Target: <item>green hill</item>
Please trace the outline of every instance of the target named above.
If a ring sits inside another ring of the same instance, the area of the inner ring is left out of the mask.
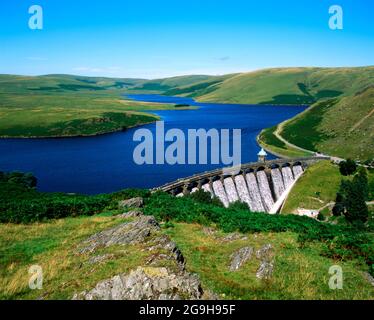
[[[191,97],[199,101],[227,103],[262,104],[304,104],[313,105],[310,109],[286,124],[280,135],[293,144],[306,149],[343,157],[353,157],[364,160],[373,156],[373,100],[374,66],[351,68],[283,68],[267,69],[253,72],[218,76],[192,75],[153,80],[97,77],[88,77],[69,75],[49,75],[36,77],[24,76],[0,75],[0,136],[59,136],[102,133],[152,121],[155,117],[139,112],[151,109],[174,107],[129,101],[122,98],[123,93],[153,93]],[[268,149],[272,149],[273,143],[277,139],[270,130],[266,136],[272,138],[263,141]],[[277,143],[277,153],[282,153],[282,143]],[[292,147],[288,146],[283,148],[289,156]],[[301,153],[296,150],[295,154]]]
[[[320,152],[337,156],[344,158],[350,157],[362,160],[366,160],[374,157],[374,85],[352,96],[344,97],[342,99],[318,103],[313,106],[305,112],[287,123],[282,132],[282,136],[290,142],[301,147]]]
[[[215,77],[204,75],[189,75],[187,76],[181,76],[162,79],[147,80],[132,87],[128,89],[130,93],[134,92],[151,93],[166,94],[168,91],[180,88],[193,86],[198,83],[209,80]]]
[[[174,108],[174,106],[149,103],[142,103],[123,99],[122,95],[127,87],[133,87],[145,81],[141,79],[121,79],[97,77],[87,77],[67,75],[26,76],[0,75],[0,137],[48,137],[92,135],[121,130],[130,127],[155,121],[159,117],[143,112],[147,110]]]
[[[199,101],[209,102],[255,104],[272,104],[276,105],[289,104],[302,104],[313,105],[309,110],[285,125],[282,136],[294,145],[313,151],[317,151],[341,157],[353,157],[363,160],[374,157],[374,128],[373,101],[374,67],[341,68],[283,68],[267,69],[253,72],[204,78],[188,78],[192,81],[201,80],[191,84],[181,85],[176,82],[171,83],[176,87],[164,87],[162,94],[191,97]],[[284,146],[284,154],[290,156],[291,146]],[[273,143],[269,141],[263,141],[267,148],[273,149]],[[280,146],[275,145],[274,151],[282,151],[275,148]],[[294,154],[300,154],[300,151],[295,150]]]
[[[313,105],[310,109],[287,123],[281,133],[283,137],[294,145],[310,150],[342,157],[352,157],[363,160],[374,157],[374,120],[373,101],[374,67],[345,68],[289,68],[269,69],[206,80],[194,85],[166,91],[166,94],[176,94],[193,97],[200,101],[228,103],[267,104],[304,104]],[[268,141],[263,141],[268,149],[281,153],[279,144],[284,144],[278,140],[274,145],[274,137]],[[290,146],[284,146],[284,154],[290,157]]]
[[[358,68],[286,68],[268,69],[252,72],[213,78],[188,87],[179,88],[179,92],[175,88],[171,93],[175,93],[193,97],[200,101],[211,102],[255,104],[311,104],[321,99],[353,94],[358,91],[372,84],[374,80],[374,67],[362,67]],[[199,90],[204,88],[204,92]],[[166,95],[171,92],[166,91]]]
[[[141,267],[150,277],[165,274],[165,269],[176,279],[185,272],[197,274],[194,283],[198,282],[201,291],[207,294],[204,298],[214,297],[225,300],[294,299],[373,299],[374,289],[369,280],[369,272],[373,275],[374,236],[372,223],[365,229],[359,230],[341,220],[334,224],[294,215],[273,215],[249,212],[247,206],[238,203],[225,208],[207,193],[199,192],[183,197],[177,198],[165,193],[142,190],[125,190],[112,194],[89,196],[58,193],[43,193],[35,190],[35,180],[30,174],[14,173],[1,173],[0,185],[0,299],[69,299],[85,290],[90,291],[100,283],[117,275],[127,275]],[[329,268],[337,264],[344,270],[344,290],[330,290],[329,285]],[[33,265],[42,266],[44,284],[40,290],[29,289],[30,274],[26,271]],[[163,291],[175,293],[174,287],[161,278]],[[143,198],[144,206],[135,204],[134,196]],[[123,199],[132,199],[133,209],[124,204]],[[155,299],[159,296],[151,295],[146,299]],[[183,287],[187,287],[189,282],[182,281]],[[251,252],[246,257],[240,253]]]

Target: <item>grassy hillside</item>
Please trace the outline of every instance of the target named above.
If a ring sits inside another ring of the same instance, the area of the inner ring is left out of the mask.
[[[234,103],[263,104],[311,104],[323,98],[329,98],[352,94],[372,84],[374,80],[374,67],[364,67],[360,68],[291,68],[269,69],[236,75],[227,79],[221,83],[215,86],[215,90],[197,97],[199,101],[229,102]]]
[[[52,75],[36,77],[22,76],[0,75],[0,136],[7,137],[40,137],[63,136],[92,135],[120,130],[137,125],[156,121],[157,117],[143,111],[162,109],[173,109],[175,106],[147,103],[141,103],[122,99],[122,95],[125,87],[137,85],[143,80],[133,79],[92,78],[66,75]]]
[[[225,234],[219,231],[215,234],[207,235],[202,226],[197,224],[175,223],[167,232],[175,241],[184,254],[189,264],[189,270],[200,275],[203,285],[218,293],[221,299],[236,299],[253,300],[272,299],[276,300],[291,299],[308,299],[312,300],[319,299],[361,299],[372,298],[372,291],[363,280],[358,271],[356,262],[352,261],[338,262],[346,274],[344,290],[330,290],[327,284],[328,278],[327,272],[334,261],[320,255],[322,247],[321,243],[315,243],[302,250],[297,240],[297,234],[292,232],[275,233],[271,232],[263,232],[255,234],[245,234],[246,239],[230,242],[224,241]],[[275,248],[275,271],[272,279],[267,282],[260,281],[255,277],[258,266],[257,260],[251,259],[239,272],[229,272],[228,267],[232,253],[245,246],[258,248],[270,242]],[[358,290],[354,294],[354,288],[362,287],[362,291]]]
[[[282,136],[290,142],[304,148],[324,153],[338,156],[343,158],[350,157],[362,160],[366,160],[374,157],[374,85],[351,96],[345,97],[339,100],[332,100],[325,102],[318,103],[308,110],[287,123],[282,132]]]
[[[187,271],[197,273],[200,277],[204,288],[212,290],[221,299],[372,299],[374,292],[372,286],[365,280],[360,271],[364,268],[357,259],[338,262],[344,272],[344,290],[330,290],[328,286],[329,268],[336,262],[330,258],[320,256],[321,244],[311,244],[308,248],[300,249],[295,232],[271,233],[247,234],[248,240],[223,241],[225,234],[219,232],[215,235],[204,234],[204,228],[197,224],[174,223],[172,227],[162,231],[174,240],[187,260]],[[68,218],[46,223],[28,225],[0,225],[0,244],[1,260],[0,299],[67,299],[71,299],[74,293],[91,289],[100,281],[121,273],[126,273],[146,264],[155,255],[142,244],[101,248],[98,254],[77,255],[76,250],[79,244],[93,234],[125,222],[108,213],[93,217],[84,217]],[[256,278],[257,261],[253,258],[237,272],[228,271],[231,254],[245,246],[251,246],[257,249],[270,242],[274,247],[276,253],[275,270],[272,280],[265,282]],[[35,263],[43,268],[44,281],[42,290],[30,290],[28,286],[29,277],[28,268]],[[94,265],[87,262],[98,255],[112,257],[106,261]]]
[[[278,139],[274,132],[278,126],[274,126],[274,127],[263,129],[257,138],[258,143],[265,149],[277,156],[287,158],[304,157],[308,157],[314,154],[313,153],[307,152],[302,151],[287,145],[282,141]]]
[[[197,98],[202,101],[226,102],[232,103],[277,104],[311,104],[312,107],[292,120],[286,123],[280,134],[289,142],[302,148],[345,158],[349,157],[364,160],[374,157],[374,67],[363,67],[359,68],[293,68],[269,69],[232,76],[217,82],[201,82],[201,90],[194,86],[190,86],[191,92],[187,88],[179,89],[179,93]],[[267,149],[278,155],[289,157],[301,156],[306,153],[286,145],[274,135],[275,128],[270,128],[263,131],[259,137],[259,142]]]
[[[331,202],[334,202],[342,179],[338,166],[332,164],[328,161],[321,161],[307,169],[303,176],[299,179],[289,196],[281,212],[292,213],[296,213],[296,208],[315,209],[319,209]]]
[[[338,192],[341,192],[341,182],[355,181],[353,176],[345,177],[340,174],[338,166],[327,161],[322,161],[309,167],[301,178],[297,182],[292,191],[287,198],[281,213],[291,213],[298,214],[300,209],[314,210],[318,211],[318,219],[328,223],[341,225],[347,223],[347,220],[342,216],[337,215],[333,210]],[[367,170],[368,185],[367,189],[368,193],[368,197],[366,198],[368,210],[368,216],[367,225],[369,229],[373,230],[374,226],[374,169]]]
[[[163,258],[165,252],[151,241],[147,244],[142,242],[122,245],[99,246],[96,251],[77,254],[78,249],[87,238],[96,233],[123,223],[130,223],[134,218],[124,218],[119,216],[125,209],[118,209],[117,201],[142,194],[145,201],[144,214],[155,216],[162,226],[161,233],[170,236],[185,257],[187,271],[199,274],[204,290],[208,289],[222,299],[373,299],[374,289],[362,273],[370,270],[368,264],[372,260],[374,239],[371,230],[361,231],[345,226],[326,224],[309,218],[292,215],[272,215],[249,212],[247,208],[236,204],[227,209],[218,202],[211,199],[209,194],[200,193],[182,198],[176,198],[166,194],[131,190],[111,195],[80,197],[61,194],[41,194],[24,186],[31,179],[18,179],[14,177],[0,185],[0,198],[14,204],[7,208],[16,210],[20,203],[30,202],[30,198],[39,200],[29,204],[29,210],[15,211],[11,215],[35,215],[35,219],[28,219],[29,224],[0,223],[0,299],[71,299],[74,293],[91,289],[100,281],[122,273],[126,274],[140,266],[172,267],[172,261]],[[274,271],[270,279],[260,280],[255,276],[260,262],[253,256],[239,270],[234,272],[229,270],[232,254],[244,247],[251,247],[257,250],[270,243],[274,251]],[[329,267],[337,264],[342,267],[344,274],[344,290],[329,290]],[[43,267],[43,289],[31,290],[28,285],[30,277],[28,270],[33,264]],[[38,216],[38,206],[45,208],[45,215]],[[52,215],[57,211],[64,215]],[[74,202],[68,197],[76,197]],[[1,209],[0,218],[4,215]]]
[[[197,82],[191,85],[192,84],[176,87],[168,90],[163,94],[173,96],[183,96],[195,98],[205,95],[218,89],[219,85],[225,81],[236,75],[232,74],[227,75],[219,76],[212,76],[202,81]]]
[[[155,246],[153,242],[121,245],[101,246],[97,251],[77,254],[82,242],[94,234],[123,223],[131,223],[133,218],[118,217],[125,209],[118,209],[117,201],[141,195],[145,200],[144,213],[155,216],[162,226],[161,233],[170,236],[181,251],[187,262],[187,271],[198,274],[204,289],[212,292],[222,299],[373,299],[374,290],[364,273],[373,268],[373,223],[364,230],[355,229],[346,225],[334,225],[295,215],[273,215],[249,212],[246,207],[235,204],[226,209],[217,201],[211,199],[209,194],[199,193],[181,198],[176,198],[164,193],[154,193],[138,190],[129,190],[110,195],[86,196],[40,193],[29,187],[35,184],[31,176],[16,174],[5,176],[1,172],[0,202],[3,207],[0,211],[0,227],[0,299],[71,299],[74,293],[92,289],[98,282],[122,273],[126,274],[140,266],[173,267],[162,248]],[[330,200],[339,180],[337,168],[328,162],[321,162],[308,169],[295,188],[296,192],[290,204],[299,206],[302,200],[308,206]],[[269,280],[260,280],[255,276],[260,262],[253,256],[239,270],[234,272],[229,270],[232,254],[245,246],[257,250],[269,243],[274,250],[274,272]],[[330,276],[328,272],[332,265],[339,265],[344,273],[344,290],[330,290],[328,284]],[[33,264],[43,267],[43,289],[31,290],[28,286],[30,275],[28,271]],[[7,220],[11,217],[25,217],[28,224]],[[319,201],[311,198],[319,197]]]
[[[374,67],[361,67],[359,68],[289,68],[267,69],[253,72],[220,76],[192,75],[153,80],[135,79],[114,79],[102,77],[88,77],[65,75],[51,75],[35,77],[0,75],[0,136],[20,137],[41,136],[63,136],[86,135],[113,131],[156,120],[154,116],[142,112],[152,109],[175,108],[171,106],[135,102],[122,99],[121,93],[153,93],[191,97],[201,101],[259,104],[311,104],[313,107],[287,124],[281,133],[290,143],[308,150],[317,151],[343,157],[349,156],[364,160],[374,156],[373,99]],[[262,133],[260,139],[265,147],[277,153],[289,156],[300,156],[300,151],[281,145],[270,131]]]
[[[374,66],[351,68],[278,68],[261,70],[253,72],[212,77],[198,76],[179,77],[168,80],[156,80],[134,87],[139,88],[158,89],[157,93],[190,97],[202,101],[228,103],[261,104],[309,104],[311,108],[285,125],[284,129],[280,134],[293,145],[312,151],[316,151],[345,158],[349,157],[365,160],[374,157],[374,103],[373,98]],[[306,155],[306,153],[282,142],[273,134],[276,128],[263,130],[259,138],[259,142],[270,151],[281,156],[292,157]]]
[[[210,81],[216,77],[204,75],[190,75],[188,76],[181,76],[162,79],[147,80],[136,85],[128,88],[127,89],[129,93],[137,93],[135,92],[144,93],[167,94],[168,92],[172,94],[174,89],[178,90],[180,88],[189,87],[204,81]]]

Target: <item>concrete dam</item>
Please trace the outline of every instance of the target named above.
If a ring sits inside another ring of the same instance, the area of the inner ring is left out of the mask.
[[[311,157],[309,158],[266,160],[243,165],[233,174],[226,170],[219,169],[199,174],[170,183],[156,189],[167,192],[179,197],[195,192],[201,189],[216,197],[227,207],[232,203],[239,201],[247,204],[249,208],[252,212],[265,212],[273,214],[279,212],[288,194],[297,180],[301,177],[305,169],[312,163],[322,160],[328,160],[331,158],[325,157]]]

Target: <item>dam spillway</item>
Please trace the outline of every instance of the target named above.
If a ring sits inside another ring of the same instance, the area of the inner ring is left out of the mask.
[[[231,173],[227,170],[216,170],[200,174],[173,182],[156,189],[171,193],[176,196],[180,197],[201,190],[210,193],[213,197],[217,197],[226,208],[231,204],[239,201],[248,205],[251,212],[264,212],[273,213],[278,211],[279,202],[282,201],[309,164],[322,160],[327,160],[327,157],[310,157],[312,158],[290,159],[280,159],[243,165],[235,172]]]

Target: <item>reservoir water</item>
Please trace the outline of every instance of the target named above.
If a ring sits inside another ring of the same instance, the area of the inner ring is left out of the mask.
[[[139,128],[133,128],[125,131],[91,137],[85,137],[50,139],[0,139],[0,171],[13,171],[32,172],[38,179],[38,188],[42,191],[65,192],[92,194],[113,192],[126,188],[151,188],[197,173],[222,167],[224,164],[214,165],[209,164],[205,165],[138,165],[133,162],[133,150],[140,142],[133,142],[133,133]],[[306,106],[279,106],[200,103],[187,98],[169,97],[154,95],[131,95],[132,100],[190,105],[199,107],[193,110],[167,110],[151,112],[160,116],[165,122],[165,130],[176,128],[180,129],[187,134],[187,129],[241,129],[241,149],[242,163],[256,161],[259,148],[255,138],[263,128],[270,127],[292,117],[305,110]],[[141,127],[155,131],[155,124],[149,124]],[[269,154],[270,159],[275,157]]]

